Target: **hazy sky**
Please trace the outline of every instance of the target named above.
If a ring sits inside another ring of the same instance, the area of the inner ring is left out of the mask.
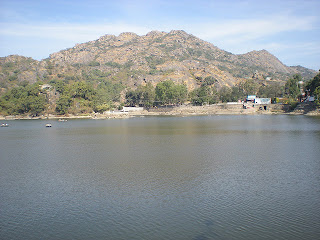
[[[0,0],[0,57],[15,54],[31,57],[38,60],[49,57],[51,53],[72,47],[76,44],[94,40],[106,34],[118,35],[122,32],[134,32],[140,35],[144,35],[153,29],[168,32],[172,30],[183,30],[211,43],[220,48],[235,54],[244,53],[254,50],[266,49],[277,57],[286,65],[302,65],[316,70],[320,70],[320,0],[270,0],[266,1],[254,0],[243,1],[229,0],[218,1],[214,0],[115,0],[89,0],[85,1],[77,0]]]

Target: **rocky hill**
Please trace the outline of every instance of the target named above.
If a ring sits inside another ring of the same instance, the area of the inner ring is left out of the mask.
[[[251,78],[262,81],[285,81],[295,73],[300,73],[307,81],[316,75],[315,71],[300,66],[294,67],[289,67],[285,65],[274,56],[265,50],[251,52],[244,54],[236,55],[220,49],[212,44],[183,31],[174,30],[168,33],[155,31],[150,32],[144,36],[140,36],[134,33],[123,33],[118,36],[110,35],[103,36],[96,40],[80,44],[68,49],[51,54],[49,58],[41,61],[37,61],[30,58],[19,56],[0,57],[0,88],[8,88],[25,81],[32,82],[41,81],[45,83],[57,79],[69,81],[85,80],[89,81],[98,77],[121,83],[129,88],[134,88],[140,85],[144,85],[149,82],[155,85],[160,81],[169,80],[179,83],[185,83],[189,90],[196,89],[207,76],[215,80],[215,85],[218,89],[223,86],[232,86],[239,81]]]

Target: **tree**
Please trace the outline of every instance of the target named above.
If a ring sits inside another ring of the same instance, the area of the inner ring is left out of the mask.
[[[318,86],[314,91],[313,93],[315,96],[318,102],[320,99],[320,86]]]
[[[153,105],[155,98],[155,89],[152,85],[151,83],[148,83],[144,86],[140,85],[136,90],[128,91],[126,94],[126,100],[128,105],[131,106],[135,106],[139,105],[149,107],[153,106]]]
[[[249,79],[244,82],[240,83],[239,84],[240,89],[242,90],[246,97],[248,95],[253,95],[257,93],[259,88],[259,84],[253,80],[251,79]]]
[[[15,87],[10,90],[2,96],[0,102],[2,111],[4,111],[9,114],[30,114],[34,116],[37,116],[46,109],[46,100],[45,95],[41,93],[39,86],[39,82],[31,85],[24,85],[19,87]]]
[[[203,105],[204,103],[211,104],[218,102],[218,94],[215,88],[205,85],[192,91],[190,94],[190,98],[193,105]]]
[[[228,86],[224,86],[220,89],[219,93],[221,102],[222,101],[223,102],[227,102],[232,101],[232,92],[231,88],[227,87]]]
[[[177,104],[181,104],[186,101],[187,97],[187,92],[188,94],[187,88],[185,84],[176,84],[178,85],[174,85],[173,90],[173,103]]]
[[[73,97],[78,98],[76,97],[82,98],[86,100],[92,100],[93,96],[94,94],[95,96],[95,92],[92,85],[83,81],[79,82],[77,82],[72,85],[71,88],[71,92]]]
[[[54,86],[57,92],[62,93],[60,94],[64,93],[65,89],[65,85],[67,85],[61,80],[56,80],[54,84]]]
[[[128,91],[126,94],[126,100],[128,105],[133,107],[139,105],[140,103],[140,101],[142,97],[142,91],[141,93],[140,89],[138,89],[134,91],[132,90],[133,91]]]
[[[29,112],[34,116],[38,116],[45,110],[46,100],[44,96],[42,95],[40,95],[36,97],[28,97],[29,107]]]
[[[102,80],[99,84],[97,88],[98,91],[100,91],[104,92],[105,96],[103,97],[110,102],[118,102],[120,99],[120,93],[124,88],[124,86],[120,83],[113,83],[112,81],[108,80]]]
[[[258,93],[259,97],[270,98],[279,97],[283,96],[284,90],[284,86],[282,86],[278,83],[274,83],[276,84],[264,85],[259,88],[259,89]]]
[[[306,90],[308,94],[313,95],[315,91],[320,85],[320,69],[319,72],[313,79],[308,82],[307,83],[305,87]]]
[[[163,104],[167,105],[168,104],[174,104],[183,103],[185,100],[187,96],[187,87],[183,84],[175,84],[172,80],[168,80],[163,82],[158,83],[155,89],[155,99]]]
[[[69,108],[72,101],[70,96],[64,95],[60,95],[60,96],[56,104],[56,112],[59,114],[66,114],[68,112],[68,108]]]
[[[298,84],[302,79],[301,75],[299,74],[294,74],[293,77],[289,79],[285,85],[285,92],[288,96],[290,98],[296,99],[299,95],[300,94],[300,90]]]
[[[96,91],[96,93],[93,98],[92,103],[92,107],[94,112],[97,112],[102,113],[107,110],[110,109],[111,105],[110,96],[105,92],[103,88],[98,88]]]
[[[229,100],[233,101],[237,101],[245,98],[246,96],[242,89],[238,87],[240,86],[237,85],[235,87],[234,85],[231,89],[231,99]]]
[[[149,81],[142,89],[142,97],[144,106],[149,107],[153,106],[153,105],[155,98],[155,89]]]
[[[217,81],[213,76],[210,76],[206,77],[202,83],[202,86],[208,86],[206,85],[210,86],[217,82]]]
[[[170,101],[172,98],[172,88],[174,84],[173,81],[170,81],[169,80],[162,82],[158,83],[155,89],[156,99],[156,100],[161,102],[162,104],[166,104],[166,105],[171,103]]]

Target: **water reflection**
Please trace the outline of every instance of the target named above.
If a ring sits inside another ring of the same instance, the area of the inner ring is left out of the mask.
[[[45,129],[43,121],[15,121],[9,130],[1,131],[0,145],[1,149],[0,187],[1,216],[0,225],[2,229],[0,239],[19,239],[22,235],[30,239],[212,239],[314,239],[319,236],[320,222],[316,211],[319,207],[319,144],[320,120],[301,116],[208,116],[182,118],[168,117],[162,118],[158,117],[114,120],[77,120],[65,122],[52,122],[53,128]]]

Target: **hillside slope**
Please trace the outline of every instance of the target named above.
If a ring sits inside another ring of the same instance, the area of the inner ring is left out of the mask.
[[[223,86],[232,86],[241,80],[253,78],[259,80],[271,79],[275,81],[285,81],[295,73],[300,73],[307,80],[316,75],[315,71],[301,67],[289,67],[285,65],[274,56],[265,50],[251,52],[244,54],[236,55],[220,49],[213,45],[181,30],[174,30],[168,33],[156,31],[150,32],[144,36],[140,36],[134,33],[123,33],[118,36],[110,35],[103,36],[96,40],[85,43],[79,44],[71,48],[54,53],[47,59],[40,61],[20,56],[11,56],[0,58],[0,88],[8,88],[24,81],[33,82],[39,81],[49,82],[55,79],[70,80],[84,80],[89,81],[98,77],[121,83],[131,89],[149,82],[155,85],[160,81],[169,80],[179,83],[185,83],[190,91],[198,87],[202,80],[208,77],[215,79],[215,85],[218,89]]]

